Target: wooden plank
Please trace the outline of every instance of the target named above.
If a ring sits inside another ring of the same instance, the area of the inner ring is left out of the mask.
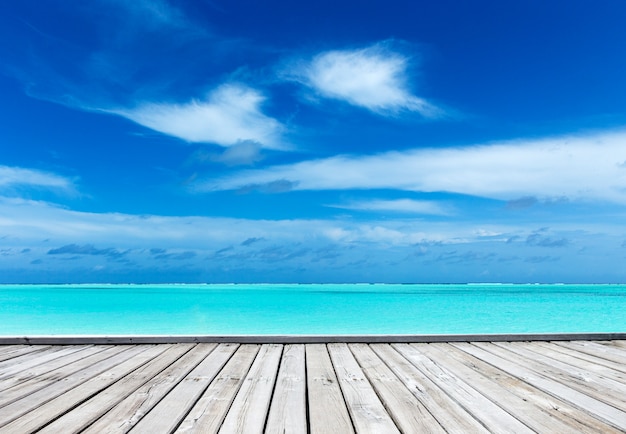
[[[57,358],[44,364],[40,364],[29,369],[21,372],[10,377],[0,380],[0,392],[2,392],[18,385],[24,386],[24,383],[39,376],[56,370],[70,364],[103,351],[106,349],[111,348],[110,346],[81,346],[79,351]]]
[[[555,343],[536,342],[534,347],[554,351],[574,357],[596,365],[601,365],[626,374],[626,364],[620,363],[601,357],[594,353],[590,354],[567,346],[556,345]]]
[[[488,433],[489,431],[468,412],[438,387],[432,381],[405,358],[388,344],[372,344],[370,346],[404,384],[407,389],[421,402],[445,429],[449,433],[461,434],[470,433]]]
[[[265,430],[265,434],[277,434],[284,433],[307,434],[306,406],[305,344],[288,344],[284,347],[272,401],[271,403]]]
[[[13,345],[0,345],[0,358],[3,354],[7,354],[14,351],[19,349],[19,348],[23,347],[23,345],[15,344]]]
[[[520,433],[529,433],[533,431],[509,413],[495,403],[484,396],[460,378],[456,374],[422,353],[421,348],[432,344],[395,344],[395,348],[438,386],[482,423],[489,430],[495,432]]]
[[[8,366],[17,363],[15,359],[28,354],[41,352],[51,347],[48,345],[18,345],[17,348],[14,348],[9,351],[0,354],[0,368],[4,366]]]
[[[23,433],[32,432],[41,428],[55,419],[71,410],[82,402],[86,400],[153,358],[163,352],[165,348],[157,346],[152,346],[147,348],[141,348],[124,361],[120,360],[114,365],[102,372],[71,388],[67,389],[61,394],[30,410],[2,428],[9,432],[18,432]],[[27,405],[31,405],[30,401]]]
[[[513,353],[517,357],[522,357],[525,361],[525,366],[538,372],[546,373],[556,380],[560,381],[581,392],[619,408],[623,407],[624,401],[626,394],[626,385],[604,375],[596,374],[581,366],[586,362],[580,361],[578,366],[562,362],[557,359],[551,358],[530,350],[521,343],[516,343],[516,345],[510,345],[510,343],[493,343],[492,345],[500,347]],[[564,355],[559,358],[565,359]]]
[[[568,342],[554,342],[555,346],[558,346],[571,349],[616,363],[623,365],[626,365],[626,349],[623,349],[617,346],[615,342],[609,341],[612,345],[604,345],[596,342],[570,341]]]
[[[265,423],[275,382],[282,350],[282,345],[272,344],[267,344],[262,346],[239,391],[235,398],[219,432],[231,434],[236,433],[247,434],[262,433]]]
[[[622,430],[626,430],[626,412],[607,404],[558,381],[543,373],[533,370],[526,366],[527,361],[503,349],[492,344],[482,343],[453,343],[452,345],[513,375],[549,394],[570,403],[594,417],[596,417],[614,427]]]
[[[310,434],[353,433],[354,431],[350,418],[326,345],[322,344],[307,344],[305,349],[306,357],[309,421]]]
[[[190,372],[215,348],[216,344],[205,344],[196,346],[157,376],[142,386],[115,406],[82,432],[91,434],[126,433],[131,429]]]
[[[622,340],[608,340],[604,341],[578,340],[579,341],[587,341],[595,343],[604,345],[608,347],[618,347],[625,348],[626,350],[626,342],[623,338],[619,338]]]
[[[58,358],[80,351],[90,346],[56,346],[44,351],[29,354],[26,356],[20,358],[19,363],[14,362],[8,366],[0,366],[0,381],[10,377],[14,377],[24,371],[40,365],[45,365]]]
[[[404,385],[398,378],[372,350],[367,344],[350,344],[349,347],[365,374],[397,426],[403,432],[436,433],[445,433],[444,429],[428,410]]]
[[[80,432],[89,425],[122,400],[151,379],[191,349],[194,344],[173,344],[161,346],[167,348],[162,353],[149,362],[124,377],[93,397],[58,418],[37,432],[43,434],[48,433],[52,434],[61,433],[67,434]]]
[[[238,347],[238,344],[220,344],[181,381],[143,418],[132,428],[132,433],[166,433],[173,432],[181,422],[222,368],[232,356]],[[214,344],[198,344],[202,345],[216,345]]]
[[[13,358],[0,362],[0,373],[2,373],[7,369],[14,369],[19,368],[23,364],[27,364],[32,366],[34,360],[36,360],[42,357],[46,357],[54,353],[59,351],[65,347],[59,346],[49,346],[40,349],[37,351],[29,351],[18,356],[18,358]]]
[[[88,370],[94,365],[101,363],[104,370],[107,367],[106,360],[112,357],[116,357],[121,353],[128,351],[132,347],[126,346],[116,346],[64,365],[59,368],[23,382],[17,387],[13,387],[0,393],[0,407],[2,408],[14,402],[24,398],[34,399],[41,394],[45,394],[50,399],[56,396],[53,393],[58,384],[73,376],[89,375],[91,371]],[[3,419],[4,410],[0,409],[0,424]],[[42,389],[48,389],[45,393]],[[60,390],[59,394],[64,392]]]
[[[574,406],[570,403],[558,397],[551,395],[528,383],[523,379],[510,374],[493,365],[454,346],[450,345],[453,349],[447,353],[478,372],[524,399],[535,404],[539,407],[568,423],[576,424],[576,432],[603,433],[618,432],[612,427]]]
[[[617,363],[563,347],[544,343],[524,343],[521,347],[533,352],[577,367],[617,381],[626,385],[626,365]]]
[[[206,433],[217,433],[225,417],[259,350],[260,345],[246,344],[240,346],[219,374],[211,383],[207,389],[176,430],[177,433],[199,432]]]
[[[530,387],[518,378],[508,375],[478,359],[447,344],[428,346],[422,349],[431,359],[436,358],[439,363],[445,366],[485,396],[489,398],[521,421],[526,425],[537,432],[573,433],[610,432],[610,427],[603,424],[593,423],[593,419],[570,407],[570,411],[563,413],[561,409],[568,406],[562,401],[557,400]],[[589,424],[581,424],[576,418],[572,417],[572,413],[577,413],[578,419],[586,419]]]
[[[383,434],[400,432],[388,413],[346,344],[329,344],[328,348],[346,404],[356,431],[360,433],[373,433]]]

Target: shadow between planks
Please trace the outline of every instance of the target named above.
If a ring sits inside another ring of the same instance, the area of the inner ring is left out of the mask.
[[[172,432],[245,433],[469,433],[494,432],[519,433],[626,433],[626,340],[561,340],[557,341],[476,342],[392,343],[224,343],[13,345],[0,345],[0,433],[168,433]]]

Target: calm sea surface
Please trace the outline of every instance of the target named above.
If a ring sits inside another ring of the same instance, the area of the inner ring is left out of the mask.
[[[195,334],[212,335],[245,334],[438,334],[592,332],[626,332],[626,285],[382,285],[378,284],[346,285],[267,285],[0,285],[0,335],[48,335],[71,334],[107,335],[126,334]]]

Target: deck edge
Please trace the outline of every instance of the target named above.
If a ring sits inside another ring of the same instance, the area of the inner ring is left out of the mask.
[[[448,342],[500,342],[533,341],[609,340],[626,340],[626,333],[522,333],[518,334],[445,334],[423,335],[109,335],[51,335],[29,336],[0,336],[0,345],[60,345],[83,344],[160,344],[183,343],[229,343],[256,344],[275,343],[280,344],[305,343],[425,343]]]

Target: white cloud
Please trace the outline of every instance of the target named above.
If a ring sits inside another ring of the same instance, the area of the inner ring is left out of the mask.
[[[553,198],[557,197],[575,200],[599,200],[626,204],[626,170],[621,163],[626,160],[626,131],[582,136],[569,136],[539,140],[515,141],[457,148],[429,148],[362,156],[339,156],[258,170],[243,171],[230,176],[206,181],[196,187],[201,191],[244,189],[252,185],[267,185],[278,181],[289,182],[294,190],[391,189],[426,192],[449,192],[510,201],[522,197]]]
[[[17,188],[30,187],[60,191],[68,193],[74,192],[75,188],[72,181],[67,178],[51,173],[39,170],[16,167],[0,166],[0,190],[4,190]]]
[[[280,135],[284,127],[276,120],[263,114],[260,108],[264,98],[258,91],[238,84],[226,84],[219,87],[211,93],[206,101],[193,101],[183,104],[149,103],[141,105],[134,109],[120,109],[110,111],[153,130],[191,142],[200,142],[213,143],[223,146],[231,146],[244,141],[256,142],[267,148],[281,148]]]
[[[371,211],[387,211],[399,213],[438,215],[449,215],[451,211],[439,203],[432,201],[421,201],[409,199],[398,199],[396,200],[375,200],[357,201],[336,205],[330,205],[331,207],[345,209]]]
[[[344,244],[359,243],[376,243],[405,246],[426,241],[435,242],[463,242],[476,239],[477,230],[482,229],[503,233],[511,233],[521,230],[507,225],[477,226],[471,222],[431,222],[413,219],[391,219],[384,221],[354,221],[350,219],[322,219],[266,220],[189,216],[136,215],[117,213],[94,213],[74,211],[46,202],[4,197],[0,196],[0,238],[5,236],[4,245],[36,247],[42,243],[50,248],[70,244],[114,247],[121,250],[158,247],[162,248],[211,250],[239,244],[251,238],[264,239],[268,243],[299,243],[310,246],[332,242]],[[602,224],[603,231],[609,230],[608,225]],[[623,233],[621,225],[619,231]]]
[[[432,117],[440,114],[440,110],[423,99],[412,94],[408,84],[407,70],[409,62],[408,58],[389,49],[386,45],[381,43],[361,49],[353,50],[338,50],[321,53],[305,64],[297,66],[295,71],[289,73],[295,79],[312,88],[323,97],[343,100],[353,105],[363,107],[369,110],[383,114],[392,114],[402,110],[415,111],[425,116]]]

